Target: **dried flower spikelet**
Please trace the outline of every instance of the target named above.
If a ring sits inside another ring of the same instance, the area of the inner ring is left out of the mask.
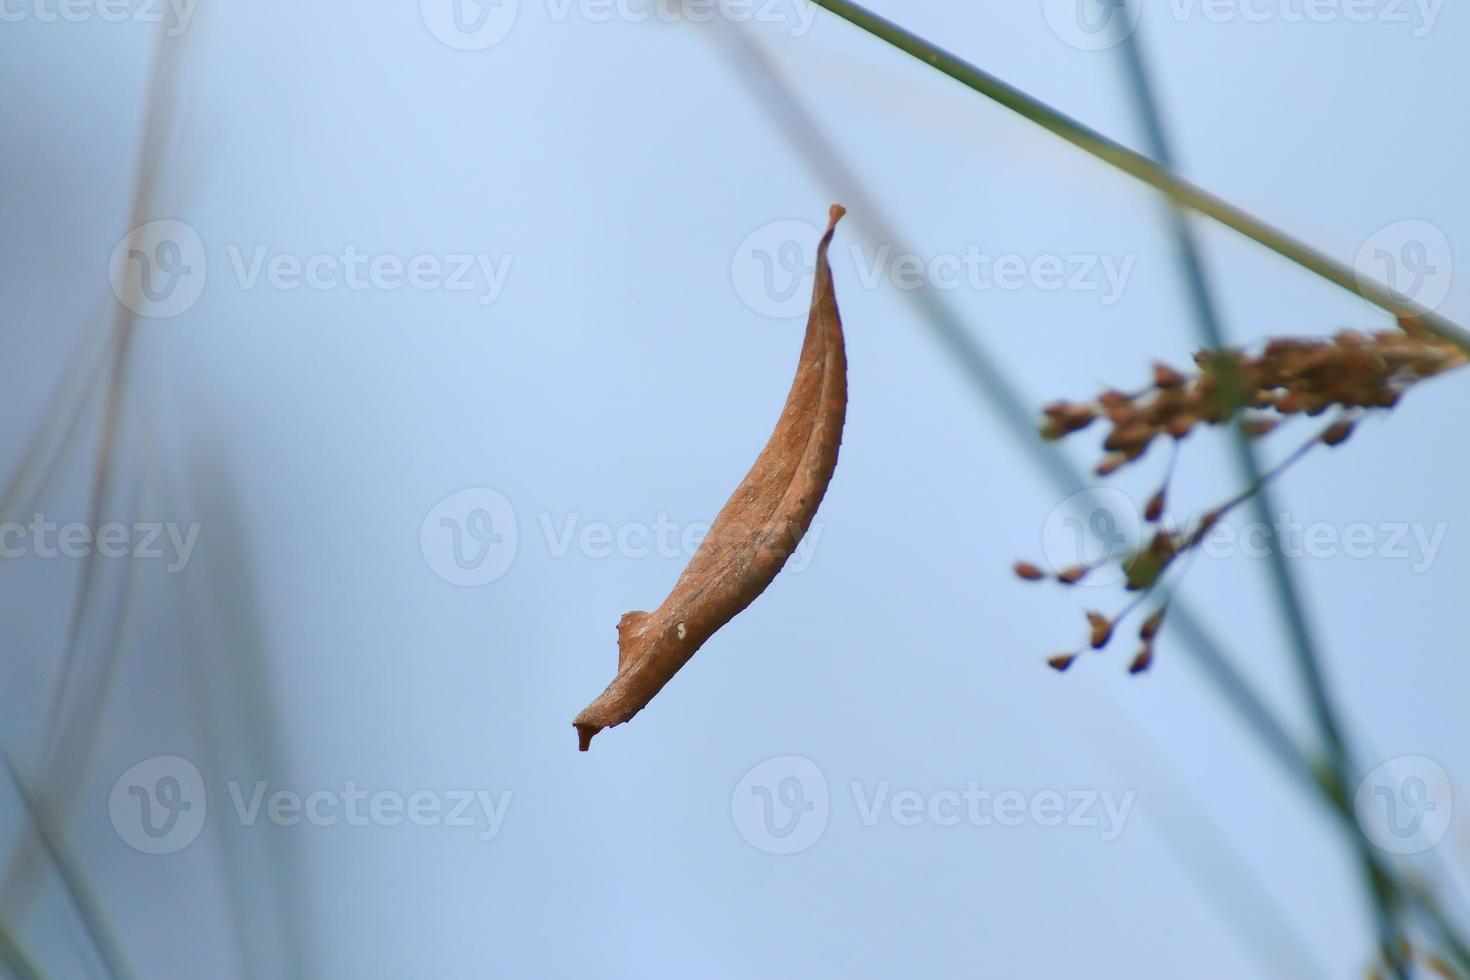
[[[1153,658],[1153,649],[1152,644],[1145,644],[1130,664],[1129,670],[1130,674],[1136,675],[1145,671],[1151,666]]]
[[[1046,417],[1042,430],[1043,437],[1050,440],[1058,439],[1089,426],[1097,417],[1097,410],[1094,406],[1058,401],[1045,407],[1044,412]]]
[[[1351,436],[1356,419],[1372,409],[1392,409],[1411,385],[1466,364],[1468,355],[1412,320],[1401,320],[1402,331],[1341,331],[1332,337],[1277,337],[1254,349],[1206,349],[1195,352],[1193,373],[1159,362],[1152,364],[1151,383],[1140,391],[1104,390],[1091,405],[1059,401],[1046,407],[1042,432],[1049,438],[1062,438],[1101,419],[1108,428],[1102,439],[1103,456],[1094,469],[1104,478],[1144,456],[1156,439],[1171,439],[1173,450],[1199,426],[1238,425],[1247,438],[1263,437],[1294,417],[1340,413],[1339,418],[1263,479],[1273,479],[1315,443],[1338,446]],[[1169,478],[1141,510],[1153,536],[1146,545],[1122,560],[1128,592],[1151,593],[1177,558],[1200,546],[1229,512],[1263,488],[1252,485],[1201,516],[1191,530],[1175,533],[1165,530]],[[1165,599],[1138,631],[1143,647],[1130,666],[1132,674],[1148,670],[1167,604]],[[1108,644],[1115,624],[1097,613],[1088,612],[1094,649]],[[1079,581],[1089,568],[1081,565],[1056,576],[1064,585]],[[1076,653],[1053,657],[1052,666],[1066,670]]]
[[[1061,584],[1070,586],[1080,582],[1092,569],[1085,565],[1077,565],[1064,570],[1057,574],[1057,581]]]
[[[1164,622],[1167,607],[1160,607],[1142,624],[1139,635],[1141,640],[1150,643],[1155,639]]]
[[[1189,414],[1180,414],[1170,419],[1165,425],[1165,431],[1173,439],[1180,440],[1188,436],[1192,429],[1201,420]]]
[[[1103,445],[1107,455],[1096,469],[1102,477],[1143,456],[1154,437],[1186,438],[1197,424],[1219,425],[1235,418],[1243,408],[1258,412],[1242,425],[1249,436],[1262,436],[1276,427],[1282,419],[1301,414],[1316,416],[1333,409],[1388,409],[1396,405],[1404,390],[1417,382],[1466,363],[1466,355],[1451,344],[1408,326],[1402,331],[1366,332],[1346,330],[1331,338],[1278,338],[1267,342],[1258,354],[1232,349],[1198,351],[1194,358],[1198,373],[1190,376],[1164,363],[1154,364],[1151,385],[1139,393],[1105,390],[1093,405],[1059,402],[1046,407],[1043,433],[1049,438],[1062,438],[1102,417],[1112,425]]]
[[[1032,563],[1024,561],[1019,561],[1014,566],[1014,572],[1020,578],[1027,581],[1040,581],[1047,577],[1046,573],[1038,566]]]
[[[1111,619],[1099,612],[1089,610],[1086,614],[1090,627],[1090,645],[1095,650],[1100,650],[1107,646],[1112,637],[1114,625]]]
[[[1162,517],[1165,511],[1167,495],[1167,488],[1160,488],[1150,499],[1145,507],[1144,516],[1147,521],[1151,523],[1159,521]]]
[[[1076,654],[1072,653],[1062,653],[1050,657],[1047,662],[1051,667],[1059,672],[1064,672],[1070,668],[1076,659]]]
[[[1184,375],[1172,367],[1162,362],[1156,362],[1153,367],[1154,385],[1160,389],[1174,389],[1184,386],[1186,379]]]
[[[1355,421],[1351,419],[1343,419],[1335,423],[1326,430],[1321,437],[1321,442],[1330,447],[1336,447],[1345,442],[1351,435],[1355,426]]]

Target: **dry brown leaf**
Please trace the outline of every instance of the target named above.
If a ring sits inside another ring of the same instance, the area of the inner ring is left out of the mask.
[[[844,341],[827,255],[836,224],[846,210],[834,204],[818,248],[812,304],[795,378],[771,439],[721,511],[667,599],[653,612],[635,611],[624,614],[618,624],[619,661],[617,674],[604,692],[574,719],[581,750],[586,752],[595,733],[632,719],[716,631],[755,600],[773,580],[807,531],[834,472],[846,409],[846,361]]]

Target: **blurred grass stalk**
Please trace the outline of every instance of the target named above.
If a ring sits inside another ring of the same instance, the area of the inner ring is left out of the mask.
[[[1287,563],[1276,531],[1274,493],[1264,480],[1259,456],[1240,424],[1232,426],[1232,446],[1236,467],[1245,486],[1259,488],[1251,500],[1254,521],[1267,529],[1268,572],[1283,622],[1323,745],[1323,766],[1342,787],[1354,784],[1357,770],[1328,690],[1318,649],[1295,578]],[[1128,86],[1151,157],[1162,167],[1175,170],[1175,160],[1145,61],[1136,21],[1128,15],[1129,0],[1121,0],[1123,16],[1111,18]],[[1172,198],[1166,219],[1202,345],[1219,351],[1228,345],[1195,237],[1180,203]],[[1381,954],[1396,976],[1407,980],[1409,967],[1405,955],[1405,941],[1394,910],[1400,903],[1391,879],[1378,876],[1367,836],[1355,824],[1348,830],[1372,908]]]

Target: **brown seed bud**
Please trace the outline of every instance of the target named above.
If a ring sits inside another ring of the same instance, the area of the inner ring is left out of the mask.
[[[1127,458],[1119,454],[1109,454],[1096,468],[1096,474],[1101,477],[1105,477],[1110,475],[1115,472],[1127,462]]]
[[[1090,645],[1095,650],[1099,650],[1105,647],[1111,639],[1113,630],[1113,623],[1109,618],[1098,612],[1088,611],[1086,615],[1091,628]]]
[[[1335,423],[1327,429],[1321,437],[1321,442],[1330,447],[1338,446],[1347,440],[1353,432],[1355,425],[1355,420],[1343,419]]]
[[[1145,645],[1136,656],[1130,665],[1129,670],[1130,674],[1135,675],[1147,670],[1151,665],[1153,657],[1153,650],[1151,645]]]
[[[1167,488],[1160,488],[1147,503],[1144,513],[1145,519],[1150,522],[1156,522],[1160,520],[1165,510]]]
[[[1064,672],[1071,667],[1076,658],[1076,654],[1066,653],[1062,653],[1049,658],[1047,662],[1051,667],[1059,672]]]
[[[1057,575],[1058,582],[1064,585],[1073,585],[1080,581],[1091,571],[1090,567],[1083,565],[1077,565],[1064,570]]]
[[[1275,404],[1276,410],[1283,415],[1291,415],[1302,411],[1305,404],[1305,399],[1299,392],[1288,391],[1278,397]]]
[[[1108,451],[1127,451],[1141,443],[1145,444],[1154,434],[1154,430],[1146,422],[1134,421],[1116,428],[1109,434],[1105,440],[1103,448]]]
[[[1182,439],[1187,436],[1198,421],[1193,415],[1183,414],[1170,419],[1166,426],[1166,430],[1170,436],[1176,439]]]
[[[1023,561],[1015,563],[1014,570],[1018,577],[1027,581],[1038,581],[1046,578],[1046,574],[1041,568],[1034,564]]]
[[[1164,389],[1170,389],[1182,386],[1186,379],[1181,373],[1163,362],[1157,362],[1154,366],[1154,382],[1157,387]]]
[[[1151,642],[1157,635],[1164,621],[1166,613],[1166,607],[1160,607],[1145,621],[1140,630],[1140,638],[1146,642]]]

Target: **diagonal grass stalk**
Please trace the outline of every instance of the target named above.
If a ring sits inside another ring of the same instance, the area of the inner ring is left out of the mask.
[[[1308,270],[1395,315],[1412,318],[1434,334],[1470,353],[1470,331],[1367,277],[1358,275],[1351,267],[1221,199],[1151,159],[1123,145],[955,55],[850,0],[812,0],[825,9],[1049,131],[1103,161],[1158,189],[1176,204],[1213,219]]]
[[[1323,739],[1330,766],[1339,781],[1350,786],[1355,768],[1327,689],[1318,651],[1294,575],[1288,566],[1275,529],[1273,492],[1266,484],[1259,457],[1240,424],[1231,427],[1235,462],[1246,486],[1259,488],[1252,498],[1253,521],[1267,529],[1268,574],[1317,726]],[[1168,229],[1178,255],[1179,267],[1203,344],[1218,351],[1228,345],[1196,239],[1177,201],[1166,213]],[[1114,20],[1124,72],[1151,157],[1163,167],[1174,169],[1173,154],[1144,57],[1138,31],[1120,29],[1126,19]],[[1381,878],[1376,874],[1368,842],[1355,825],[1348,827],[1355,856],[1363,872],[1385,961],[1400,979],[1408,976],[1401,931],[1395,919],[1393,896],[1377,885]]]
[[[43,976],[39,968],[22,946],[18,938],[4,920],[0,918],[0,964],[10,971],[18,980],[42,980]]]
[[[35,832],[59,877],[64,891],[82,922],[107,976],[112,980],[128,980],[135,975],[128,968],[119,943],[109,926],[99,901],[44,803],[29,786],[19,767],[7,752],[0,748],[0,761],[31,820],[31,829]]]

